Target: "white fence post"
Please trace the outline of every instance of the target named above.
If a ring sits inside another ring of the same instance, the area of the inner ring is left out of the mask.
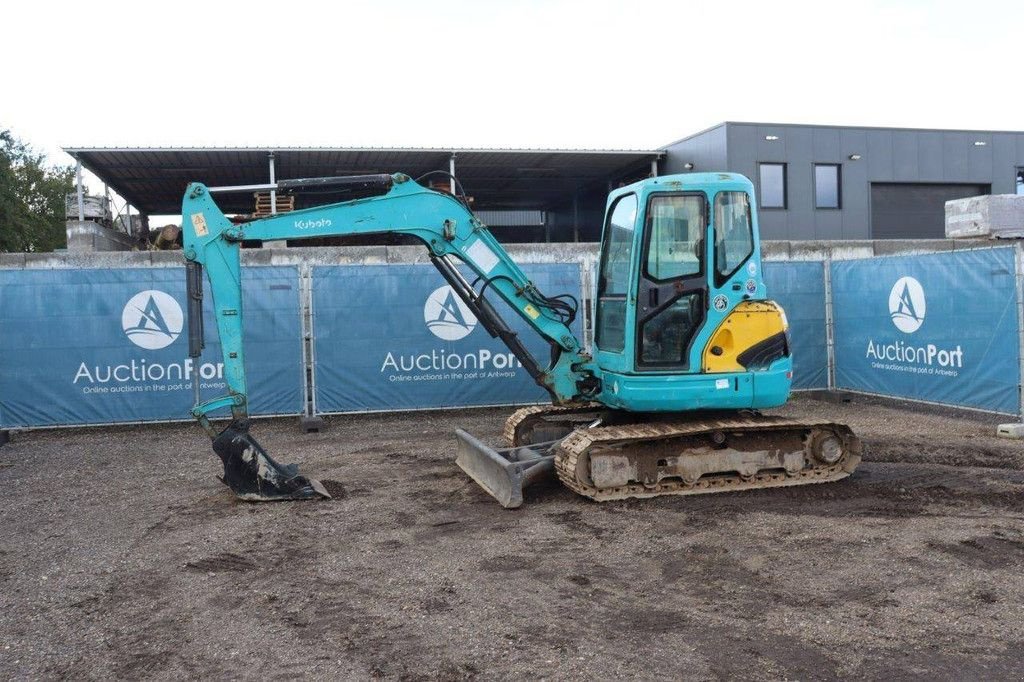
[[[1015,274],[1018,315],[1019,378],[1018,388],[1019,414],[1022,422],[1024,422],[1024,243],[1018,242],[1015,249]]]
[[[827,255],[823,262],[824,293],[825,299],[825,318],[827,353],[827,390],[832,391],[836,390],[836,377],[834,335],[834,324],[831,276],[831,255]]]
[[[315,266],[307,264],[305,281],[306,289],[307,322],[309,337],[309,348],[310,370],[309,381],[310,401],[312,416],[319,416],[319,409],[317,402],[316,372],[317,368],[316,345],[315,312],[313,297],[313,291],[315,271]]]

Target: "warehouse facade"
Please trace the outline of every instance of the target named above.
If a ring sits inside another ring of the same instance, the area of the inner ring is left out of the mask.
[[[937,130],[726,122],[665,146],[662,173],[674,173],[724,170],[745,174],[757,187],[763,238],[783,240],[840,239],[944,238],[944,204],[947,200],[977,195],[1024,193],[1024,132]]]
[[[434,187],[449,188],[449,179],[436,171],[455,173],[476,211],[503,242],[599,241],[606,198],[611,189],[657,174],[715,171],[738,172],[750,178],[757,189],[762,237],[771,240],[844,240],[944,238],[944,204],[947,200],[977,195],[1024,193],[1024,132],[936,130],[726,122],[654,150],[433,149],[337,148],[65,148],[80,166],[93,172],[108,187],[119,194],[139,218],[134,224],[146,225],[145,215],[178,214],[183,189],[192,180],[212,185],[250,185],[294,178],[404,171]],[[220,195],[224,211],[245,215],[253,212],[253,194]],[[296,197],[294,207],[302,208],[351,198],[323,193]],[[69,224],[69,249],[74,231],[87,231],[94,241],[104,232],[82,218]],[[375,243],[383,238],[369,237],[358,243]]]

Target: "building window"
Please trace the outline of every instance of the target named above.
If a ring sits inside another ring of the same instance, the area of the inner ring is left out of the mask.
[[[759,168],[760,200],[761,208],[775,209],[785,209],[787,196],[786,177],[786,164],[778,163],[760,163]]]
[[[1024,195],[1024,167],[1017,167],[1016,172],[1016,195]]]
[[[840,164],[814,164],[814,171],[815,207],[819,209],[840,209]]]

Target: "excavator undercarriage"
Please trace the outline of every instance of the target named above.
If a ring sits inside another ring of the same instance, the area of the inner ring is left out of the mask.
[[[457,463],[506,508],[521,505],[524,488],[553,470],[561,482],[578,494],[600,501],[668,495],[685,495],[799,485],[836,481],[849,476],[861,460],[862,444],[847,426],[826,422],[805,422],[753,412],[697,412],[686,415],[642,415],[608,410],[598,404],[576,407],[531,407],[520,409],[507,420],[504,435],[510,447],[496,451],[460,430]]]

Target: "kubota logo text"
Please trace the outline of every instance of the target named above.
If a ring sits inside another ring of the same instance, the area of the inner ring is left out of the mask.
[[[303,230],[322,228],[332,226],[332,222],[330,219],[322,218],[323,219],[311,220],[313,219],[305,220],[297,220],[293,221],[293,224],[296,229]]]
[[[447,341],[453,341],[461,339],[469,335],[476,328],[477,320],[468,307],[454,292],[450,286],[446,285],[435,290],[428,296],[424,308],[424,320],[429,330],[437,337]]]
[[[923,286],[913,277],[903,276],[894,284],[889,297],[889,310],[892,321],[896,328],[905,333],[912,333],[918,330],[924,321],[926,310],[926,301]]]
[[[183,329],[183,315],[181,307],[175,299],[163,291],[155,290],[145,290],[134,295],[126,304],[122,313],[122,328],[127,336],[135,345],[148,350],[157,350],[167,347],[177,339]]]

